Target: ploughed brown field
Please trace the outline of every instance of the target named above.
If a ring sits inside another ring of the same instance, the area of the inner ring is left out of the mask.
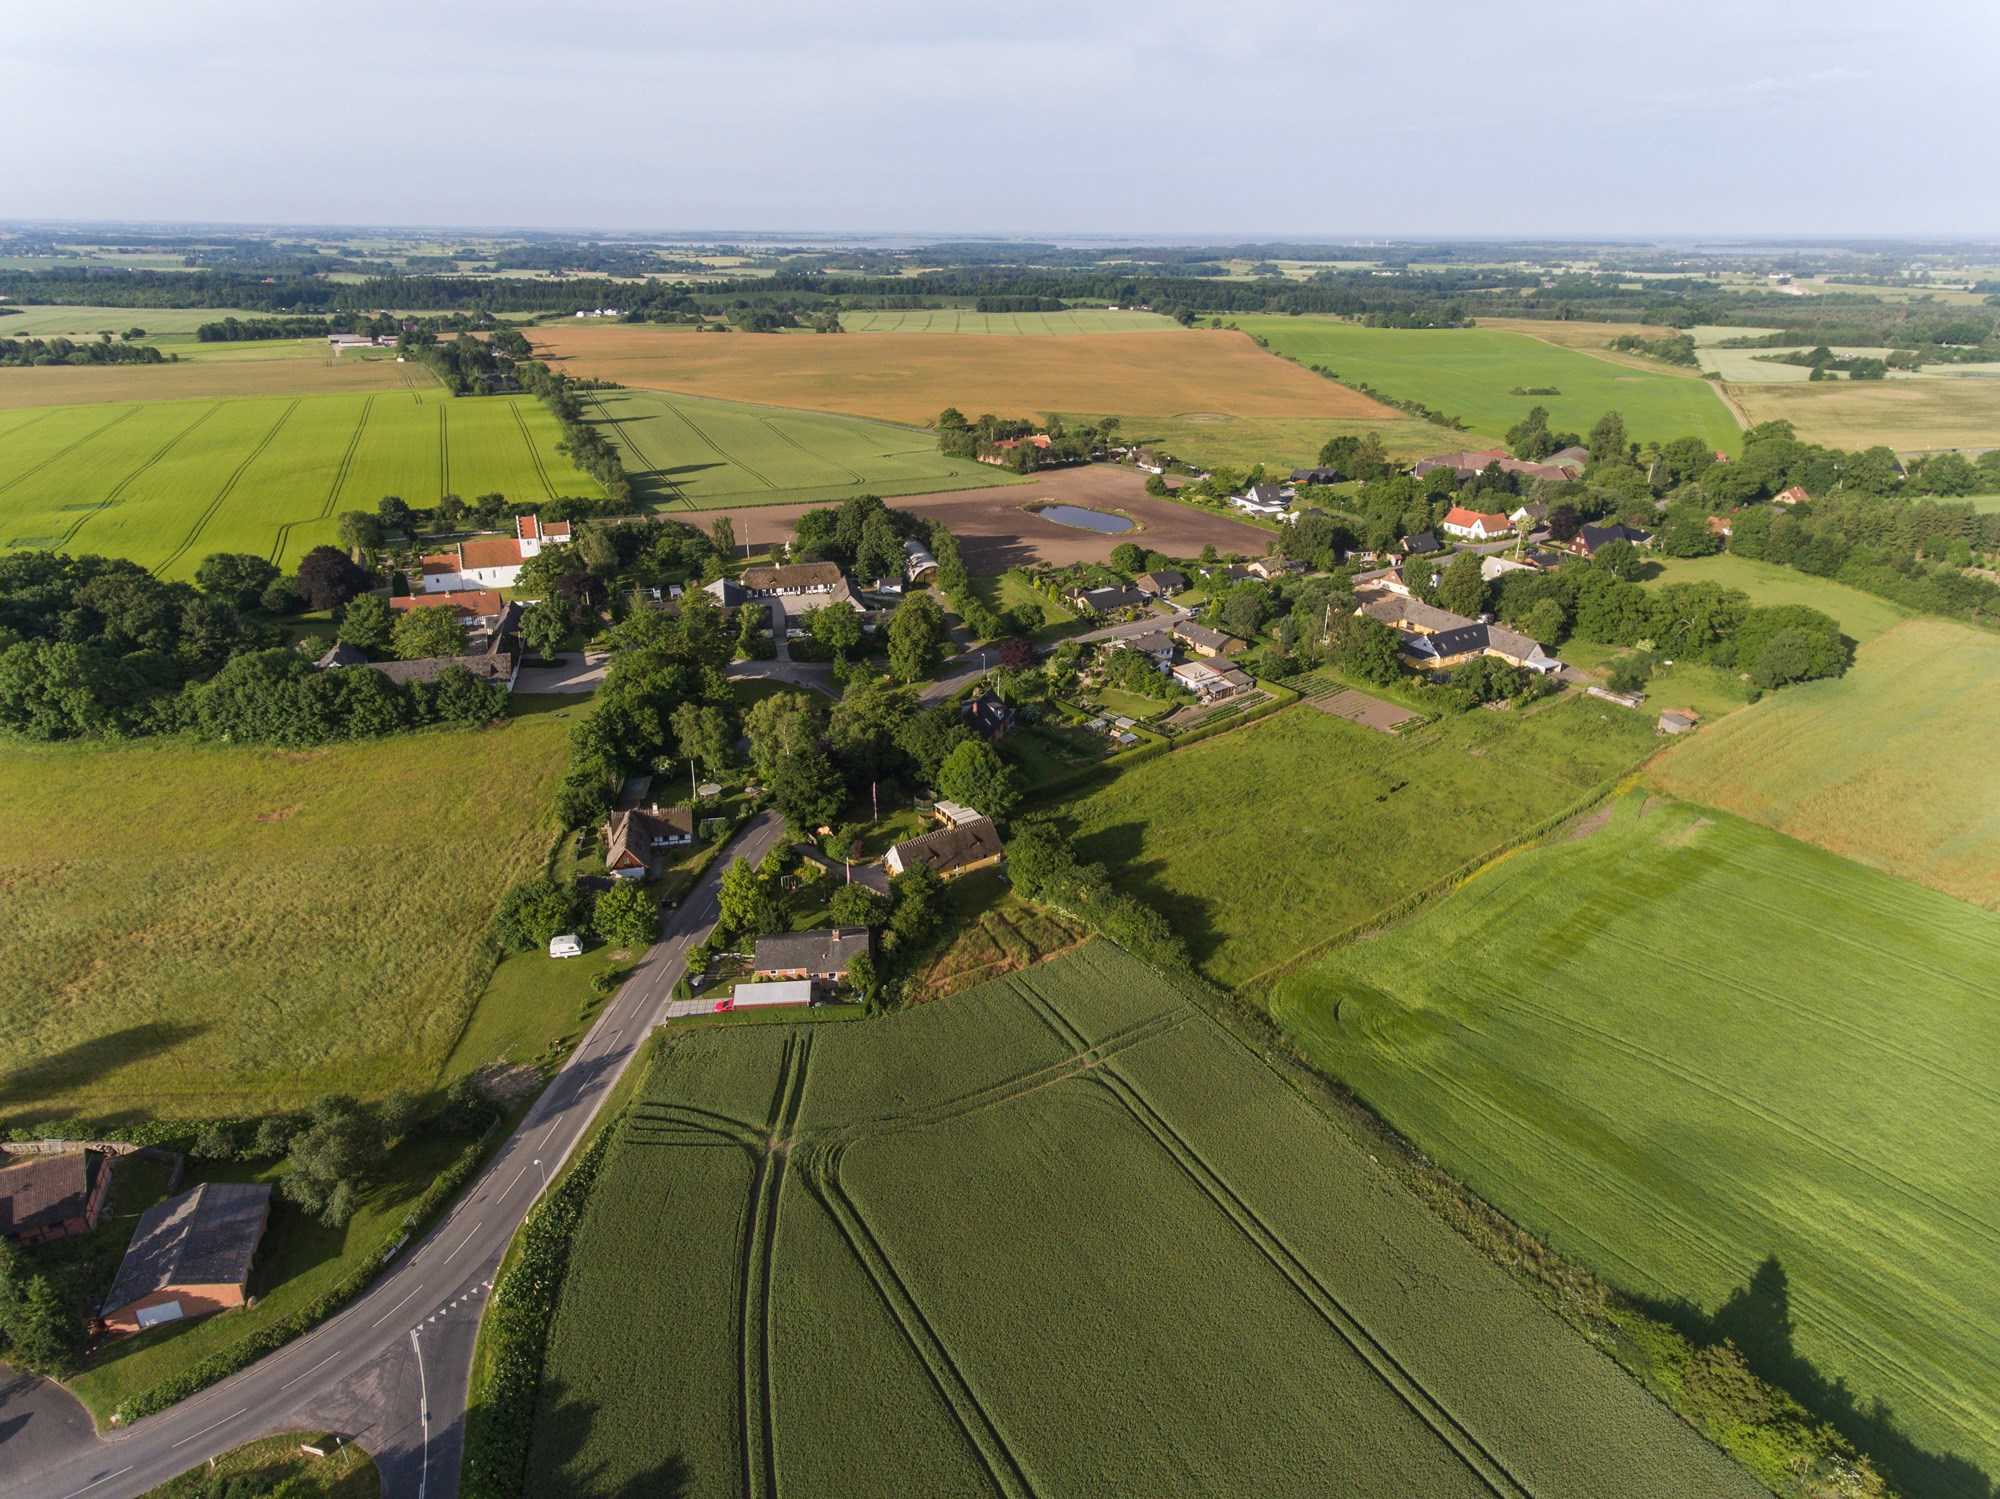
[[[1025,484],[897,498],[888,503],[921,516],[942,518],[959,540],[968,569],[976,574],[998,573],[1015,566],[1039,563],[1060,566],[1075,562],[1107,560],[1113,547],[1125,540],[1175,556],[1195,556],[1210,542],[1221,552],[1261,556],[1275,537],[1265,529],[1144,493],[1142,475],[1121,466],[1097,465],[1054,472]],[[667,518],[707,527],[718,516],[729,516],[738,543],[757,549],[788,537],[799,515],[820,505],[798,504],[704,510],[696,514],[666,512]],[[1140,523],[1137,530],[1119,535],[1103,535],[1045,520],[1025,507],[1051,502],[1123,512]]]
[[[0,409],[109,402],[164,401],[221,397],[355,393],[409,388],[446,395],[425,366],[382,359],[327,363],[324,359],[237,360],[195,360],[161,365],[35,366],[0,369]]]
[[[1399,413],[1346,387],[1264,352],[1241,332],[1187,330],[1056,339],[945,334],[920,335],[702,334],[650,325],[556,326],[530,331],[537,352],[572,375],[754,403],[823,410],[923,425],[952,405],[974,418],[985,412],[1018,417],[1061,411],[1164,417],[1207,412],[1243,417],[1307,417],[1396,421]]]

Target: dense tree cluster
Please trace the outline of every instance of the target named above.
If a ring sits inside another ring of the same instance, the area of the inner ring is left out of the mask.
[[[1190,960],[1184,941],[1165,916],[1130,893],[1115,887],[1104,865],[1082,862],[1068,836],[1052,822],[1036,820],[1015,827],[1008,843],[1008,874],[1013,887],[1026,899],[1053,906],[1077,918],[1141,958],[1162,967],[1186,968]]]
[[[157,364],[169,361],[157,346],[129,341],[113,342],[109,334],[102,334],[96,342],[79,342],[63,337],[45,340],[40,338],[12,339],[0,338],[0,367],[64,365]]]

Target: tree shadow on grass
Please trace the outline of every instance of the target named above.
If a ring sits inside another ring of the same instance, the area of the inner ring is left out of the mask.
[[[1197,966],[1211,958],[1223,939],[1212,920],[1209,901],[1171,889],[1162,879],[1168,865],[1162,860],[1141,859],[1145,825],[1132,822],[1107,826],[1075,840],[1079,861],[1104,865],[1114,890],[1131,895],[1161,913],[1185,942],[1191,958]],[[1075,823],[1068,822],[1065,830],[1075,836]]]
[[[1901,1494],[1928,1499],[1996,1499],[1993,1477],[1971,1460],[1950,1453],[1929,1451],[1898,1427],[1894,1410],[1878,1397],[1865,1402],[1840,1378],[1830,1378],[1797,1350],[1789,1303],[1789,1277],[1776,1255],[1767,1256],[1744,1285],[1731,1293],[1712,1314],[1685,1300],[1637,1299],[1649,1314],[1674,1327],[1701,1348],[1731,1343],[1754,1374],[1789,1393],[1815,1418],[1831,1426],[1866,1456]]]
[[[619,1444],[620,1457],[629,1456],[636,1466],[620,1461],[618,1474],[611,1473],[607,1459],[584,1457],[601,1412],[597,1403],[569,1393],[561,1380],[547,1380],[544,1385],[534,1423],[527,1492],[557,1492],[600,1499],[685,1499],[693,1490],[695,1472],[682,1454],[650,1451],[661,1428],[649,1424],[634,1430],[630,1439]],[[536,1479],[561,1480],[552,1488],[538,1489]]]
[[[120,1068],[159,1055],[202,1034],[206,1027],[164,1022],[147,1022],[102,1035],[0,1074],[0,1122],[18,1126],[62,1116],[55,1108],[41,1106],[80,1084],[94,1083]],[[111,1114],[92,1116],[98,1124],[112,1125],[136,1122],[151,1117],[147,1110],[130,1109]]]

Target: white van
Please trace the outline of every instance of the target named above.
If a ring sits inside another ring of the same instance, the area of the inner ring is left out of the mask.
[[[552,938],[549,944],[548,953],[551,958],[567,958],[580,957],[583,953],[583,947],[579,937],[575,934],[561,934]]]

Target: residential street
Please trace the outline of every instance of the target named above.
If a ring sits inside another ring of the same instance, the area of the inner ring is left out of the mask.
[[[29,1413],[37,1441],[13,1444],[14,1426],[0,1422],[0,1489],[11,1499],[129,1499],[245,1441],[287,1429],[331,1429],[358,1441],[377,1458],[386,1499],[450,1499],[457,1494],[469,1368],[477,1327],[505,1248],[544,1185],[571,1152],[662,1011],[685,968],[685,954],[712,925],[725,855],[665,920],[662,935],[484,1172],[441,1225],[409,1249],[360,1299],[318,1330],[189,1400],[101,1441],[62,1419],[63,1398],[49,1390],[44,1398],[10,1388],[3,1414]],[[736,835],[731,853],[756,861],[783,836],[782,821],[767,811]]]

